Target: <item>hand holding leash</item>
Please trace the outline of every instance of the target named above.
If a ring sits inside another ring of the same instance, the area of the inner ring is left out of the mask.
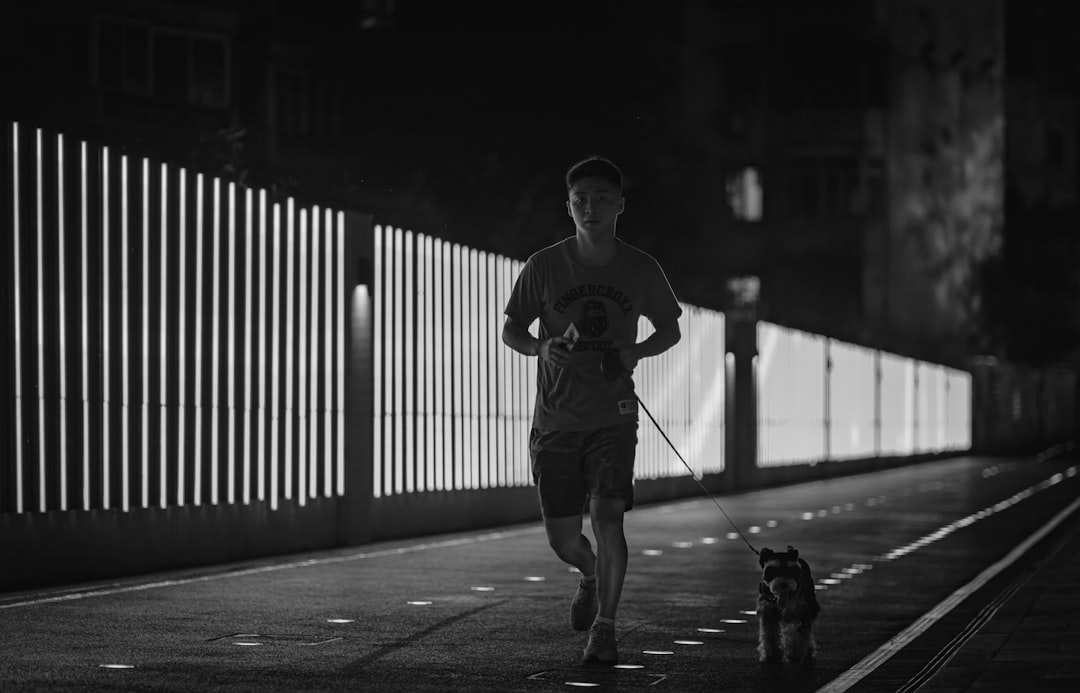
[[[754,554],[760,555],[760,553],[749,541],[739,528],[729,516],[714,496],[704,485],[702,481],[686,461],[637,394],[634,391],[634,397],[638,404],[655,426],[661,435],[678,458],[688,470],[695,481],[713,502]],[[629,379],[631,371],[626,368],[619,349],[613,348],[606,351],[603,356],[600,365],[603,376],[611,382],[623,377]]]

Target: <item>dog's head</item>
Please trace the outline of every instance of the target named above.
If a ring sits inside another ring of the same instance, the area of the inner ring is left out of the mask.
[[[786,608],[789,602],[801,595],[813,598],[814,587],[808,564],[800,558],[797,550],[788,545],[787,551],[777,552],[764,547],[759,556],[759,563],[762,568],[762,578],[759,590],[762,596],[769,600],[775,600],[781,609]]]

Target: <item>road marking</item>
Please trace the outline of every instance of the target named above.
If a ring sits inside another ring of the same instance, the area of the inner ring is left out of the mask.
[[[542,526],[514,530],[488,533],[481,535],[434,542],[428,542],[402,547],[323,558],[274,564],[220,573],[131,585],[127,584],[36,598],[0,604],[0,610],[53,603],[66,602],[105,596],[228,579],[292,569],[334,564],[413,553],[428,550],[456,547],[501,539],[540,533],[544,531]]]
[[[1014,563],[1080,507],[1080,498],[1077,498],[1002,559],[990,566],[970,582],[957,590],[907,628],[831,682],[818,689],[815,693],[840,693],[847,690],[874,671],[993,578]]]

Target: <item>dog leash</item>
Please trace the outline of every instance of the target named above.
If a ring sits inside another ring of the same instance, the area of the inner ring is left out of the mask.
[[[601,362],[601,372],[607,380],[613,381],[621,377],[626,379],[630,383],[632,392],[637,402],[678,458],[690,473],[692,478],[716,506],[735,531],[753,553],[760,557],[760,553],[750,542],[714,496],[707,488],[684,458],[633,388],[633,384],[629,372],[622,365],[618,357],[618,349],[609,349],[604,355]]]

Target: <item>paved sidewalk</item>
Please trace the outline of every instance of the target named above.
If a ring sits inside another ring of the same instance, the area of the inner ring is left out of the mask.
[[[1018,579],[1017,589],[978,632],[966,642],[949,664],[919,690],[925,693],[944,693],[952,691],[985,691],[1015,693],[1019,691],[1080,691],[1080,518],[1074,515],[1068,523],[1063,536],[1053,541],[1044,562],[1033,572]]]

